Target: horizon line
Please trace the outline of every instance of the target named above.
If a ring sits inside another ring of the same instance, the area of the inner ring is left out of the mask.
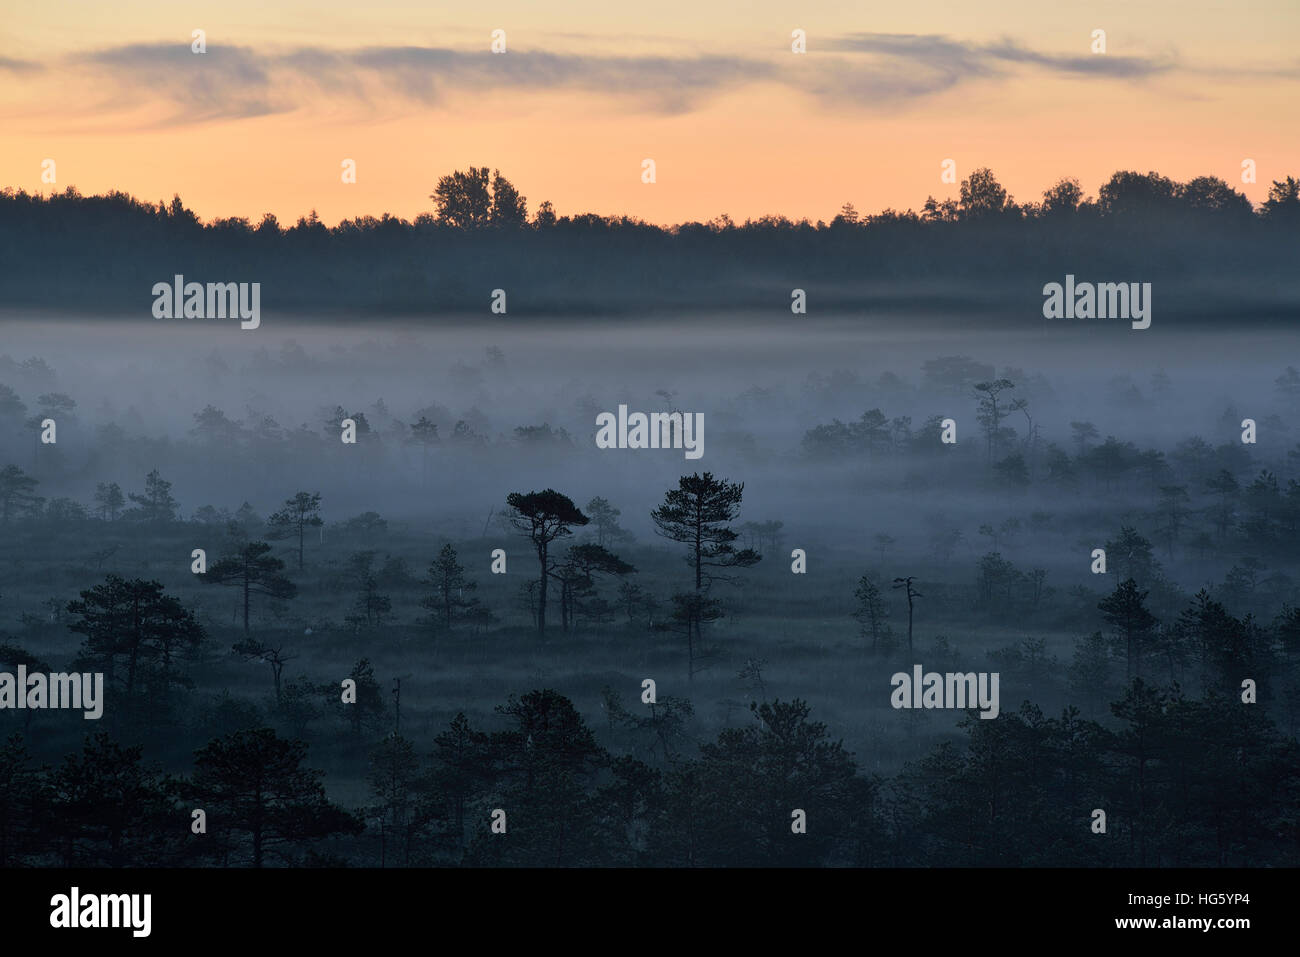
[[[708,219],[691,219],[674,222],[656,222],[625,213],[578,212],[562,214],[550,207],[555,220],[572,222],[593,217],[609,222],[630,223],[670,232],[683,227],[720,225],[724,228],[775,222],[798,226],[827,227],[841,221],[854,225],[868,225],[874,220],[916,219],[928,223],[925,214],[932,200],[936,207],[955,214],[960,207],[961,199],[950,195],[940,199],[929,193],[919,212],[909,205],[905,210],[886,207],[874,213],[862,212],[848,199],[830,219],[792,218],[782,213],[769,212],[737,224],[725,210]],[[1256,204],[1220,176],[1205,173],[1180,182],[1155,170],[1116,169],[1094,194],[1086,193],[1076,176],[1060,176],[1034,200],[1019,202],[1003,189],[1007,206],[997,212],[1010,217],[1027,218],[1026,214],[1041,208],[1051,189],[1071,182],[1080,189],[1073,212],[1101,206],[1101,189],[1123,175],[1168,181],[1175,190],[1172,200],[1177,201],[1186,185],[1197,181],[1218,182],[1248,206],[1252,214],[1258,215],[1265,206],[1264,202]],[[139,207],[156,210],[180,203],[183,211],[189,213],[199,225],[206,228],[225,223],[246,222],[255,230],[271,218],[283,232],[294,227],[283,225],[277,215],[266,211],[258,223],[247,216],[216,216],[206,220],[185,204],[179,193],[174,191],[170,203],[160,199],[155,203],[123,189],[85,194],[74,183],[48,192],[10,185],[0,187],[0,198],[11,200],[25,197],[42,202],[61,200],[127,200]],[[318,217],[314,205],[306,214],[300,214],[295,224],[320,225],[332,230],[346,224],[374,220],[379,222],[396,221],[409,225],[421,225],[429,219],[448,228],[460,228],[439,219],[435,205],[409,219],[386,211],[341,218],[331,226]],[[1290,186],[1300,179],[1300,175],[1288,175],[1269,181],[1271,186]],[[542,200],[532,211],[531,220],[526,214],[522,226],[537,225],[537,212],[550,200]],[[988,167],[978,167],[959,185],[966,186],[976,174],[993,171]],[[845,219],[850,210],[855,218]],[[1001,188],[994,175],[993,185]]]

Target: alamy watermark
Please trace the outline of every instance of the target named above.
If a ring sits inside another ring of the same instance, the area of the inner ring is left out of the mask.
[[[185,282],[183,275],[176,274],[172,283],[158,282],[153,285],[152,294],[155,298],[152,309],[153,317],[162,319],[183,318],[215,319],[241,318],[240,328],[246,330],[259,328],[260,322],[260,282],[234,282]]]
[[[610,412],[599,413],[596,418],[597,427],[596,446],[602,449],[685,449],[685,459],[700,459],[704,453],[703,441],[704,419],[703,413],[663,412],[634,412],[629,415],[626,405],[619,404],[617,414]]]
[[[1131,320],[1132,329],[1145,330],[1151,325],[1152,286],[1150,282],[1141,283],[1089,282],[1076,283],[1074,274],[1067,274],[1064,285],[1054,282],[1044,285],[1042,292],[1045,298],[1042,310],[1044,318],[1089,319],[1118,319]]]
[[[911,675],[904,672],[895,673],[891,679],[891,706],[896,709],[955,709],[980,708],[980,719],[994,719],[1000,714],[999,695],[1000,673],[950,673],[924,672],[921,664],[915,664]]]
[[[57,894],[51,897],[50,926],[57,929],[100,928],[130,928],[134,937],[141,938],[151,936],[151,894],[82,894],[78,886],[73,886],[68,894]]]
[[[83,709],[85,720],[98,720],[103,714],[103,673],[28,673],[26,665],[19,665],[16,673],[0,672],[0,709]]]

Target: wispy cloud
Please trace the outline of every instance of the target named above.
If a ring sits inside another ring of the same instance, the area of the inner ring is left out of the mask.
[[[563,89],[623,98],[644,111],[670,113],[689,110],[710,94],[771,75],[771,64],[731,57],[605,57],[524,51],[501,54],[426,47],[367,47],[348,50],[304,47],[282,52],[266,52],[244,47],[212,47],[203,55],[173,44],[137,44],[76,56],[70,65],[87,70],[113,86],[111,92],[126,103],[144,95],[170,99],[181,118],[198,121],[290,111],[309,99],[308,86],[320,92],[374,102],[374,93],[430,106],[458,93],[486,93],[495,91],[538,92]]]
[[[277,104],[270,65],[273,59],[246,48],[219,45],[202,54],[194,54],[188,46],[173,44],[130,44],[78,56],[73,61],[112,85],[101,92],[101,108],[116,106],[124,108],[138,104],[141,98],[160,97],[170,102],[177,112],[174,120],[194,122],[259,116],[290,109],[289,104]]]
[[[826,45],[827,49],[838,52],[864,54],[888,61],[903,61],[910,65],[927,69],[954,82],[960,79],[1003,75],[1006,64],[1025,65],[1056,73],[1081,74],[1118,79],[1137,79],[1171,71],[1175,66],[1173,59],[1123,56],[1108,54],[1068,55],[1040,52],[1005,38],[995,43],[983,44],[956,40],[940,35],[857,33],[834,39]]]
[[[199,122],[289,112],[326,96],[379,106],[434,105],[467,94],[569,91],[617,99],[631,109],[660,114],[688,112],[718,93],[756,83],[774,83],[807,94],[834,108],[896,107],[977,80],[999,80],[1017,71],[1032,70],[1135,82],[1176,68],[1173,60],[1104,55],[1070,56],[1035,51],[1009,39],[983,45],[935,35],[857,33],[824,41],[805,60],[724,56],[603,56],[516,50],[504,54],[418,46],[375,46],[346,49],[299,47],[287,51],[216,45],[200,55],[179,44],[134,44],[74,55],[65,64],[71,70],[88,72],[102,95],[101,109],[126,109],[161,100],[171,107],[169,122]],[[17,69],[26,69],[25,62],[0,60],[0,68]]]
[[[1096,54],[1065,56],[1045,54],[1027,49],[1010,40],[1005,40],[982,49],[986,55],[1001,61],[1033,65],[1053,72],[1090,75],[1120,79],[1138,79],[1168,72],[1175,68],[1176,64],[1171,57],[1146,58],[1105,54]]]
[[[642,108],[653,112],[679,112],[690,108],[710,94],[759,79],[773,72],[770,64],[741,58],[710,56],[676,58],[659,56],[607,57],[526,51],[495,55],[489,53],[414,47],[375,47],[354,51],[330,63],[315,58],[316,51],[302,51],[292,60],[318,80],[323,67],[333,71],[341,62],[348,70],[362,69],[405,95],[424,103],[435,103],[451,92],[500,90],[529,91],[571,90],[597,93],[630,99]]]
[[[43,71],[44,67],[40,63],[0,56],[0,71],[5,71],[13,73],[34,73]]]

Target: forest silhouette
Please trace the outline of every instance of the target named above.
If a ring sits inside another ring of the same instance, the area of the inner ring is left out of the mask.
[[[1074,179],[1061,179],[1036,201],[1016,202],[988,169],[973,170],[950,199],[927,197],[920,209],[862,214],[849,202],[827,222],[770,215],[737,224],[729,216],[662,227],[629,216],[561,215],[545,200],[529,213],[526,199],[499,171],[471,167],[442,177],[430,197],[432,209],[409,220],[389,215],[355,217],[328,228],[313,211],[286,227],[268,212],[257,224],[238,216],[203,221],[177,197],[154,205],[118,191],[85,197],[73,187],[45,196],[7,188],[0,195],[0,298],[14,306],[147,314],[151,285],[179,273],[196,280],[261,282],[270,311],[359,311],[427,315],[483,310],[493,289],[508,289],[511,314],[579,315],[653,312],[679,308],[784,309],[792,288],[816,288],[815,309],[886,305],[897,312],[953,305],[962,309],[1006,309],[1006,287],[1059,280],[1067,273],[1146,281],[1174,280],[1161,289],[1163,311],[1176,302],[1190,318],[1207,311],[1199,291],[1205,282],[1231,285],[1236,320],[1294,314],[1298,297],[1289,279],[1300,218],[1300,178],[1274,180],[1258,208],[1221,178],[1203,175],[1181,183],[1154,172],[1117,171],[1090,197]],[[911,284],[905,293],[881,290],[900,281]]]

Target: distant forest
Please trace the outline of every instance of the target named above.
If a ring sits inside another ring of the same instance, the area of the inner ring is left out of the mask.
[[[151,205],[122,192],[86,197],[72,187],[46,197],[8,188],[0,192],[0,300],[11,306],[150,315],[151,286],[178,273],[193,281],[261,282],[263,308],[271,313],[360,311],[420,315],[487,312],[493,288],[508,291],[508,314],[601,315],[687,309],[787,311],[792,288],[807,289],[809,311],[978,309],[1021,317],[1039,319],[1040,287],[1069,273],[1106,281],[1162,281],[1157,309],[1180,320],[1226,317],[1204,292],[1222,286],[1232,302],[1231,320],[1288,318],[1300,314],[1294,264],[1300,228],[1300,178],[1275,180],[1258,208],[1222,179],[1206,175],[1180,183],[1157,173],[1115,172],[1092,198],[1072,179],[1061,179],[1036,202],[1017,203],[989,169],[978,169],[960,183],[958,198],[926,199],[921,209],[862,215],[849,202],[827,223],[767,216],[738,225],[727,216],[663,228],[629,216],[559,215],[548,201],[533,209],[506,178],[483,167],[442,176],[431,196],[431,210],[410,221],[389,215],[357,217],[329,229],[313,212],[286,228],[269,212],[256,224],[241,216],[202,222],[178,197]]]

